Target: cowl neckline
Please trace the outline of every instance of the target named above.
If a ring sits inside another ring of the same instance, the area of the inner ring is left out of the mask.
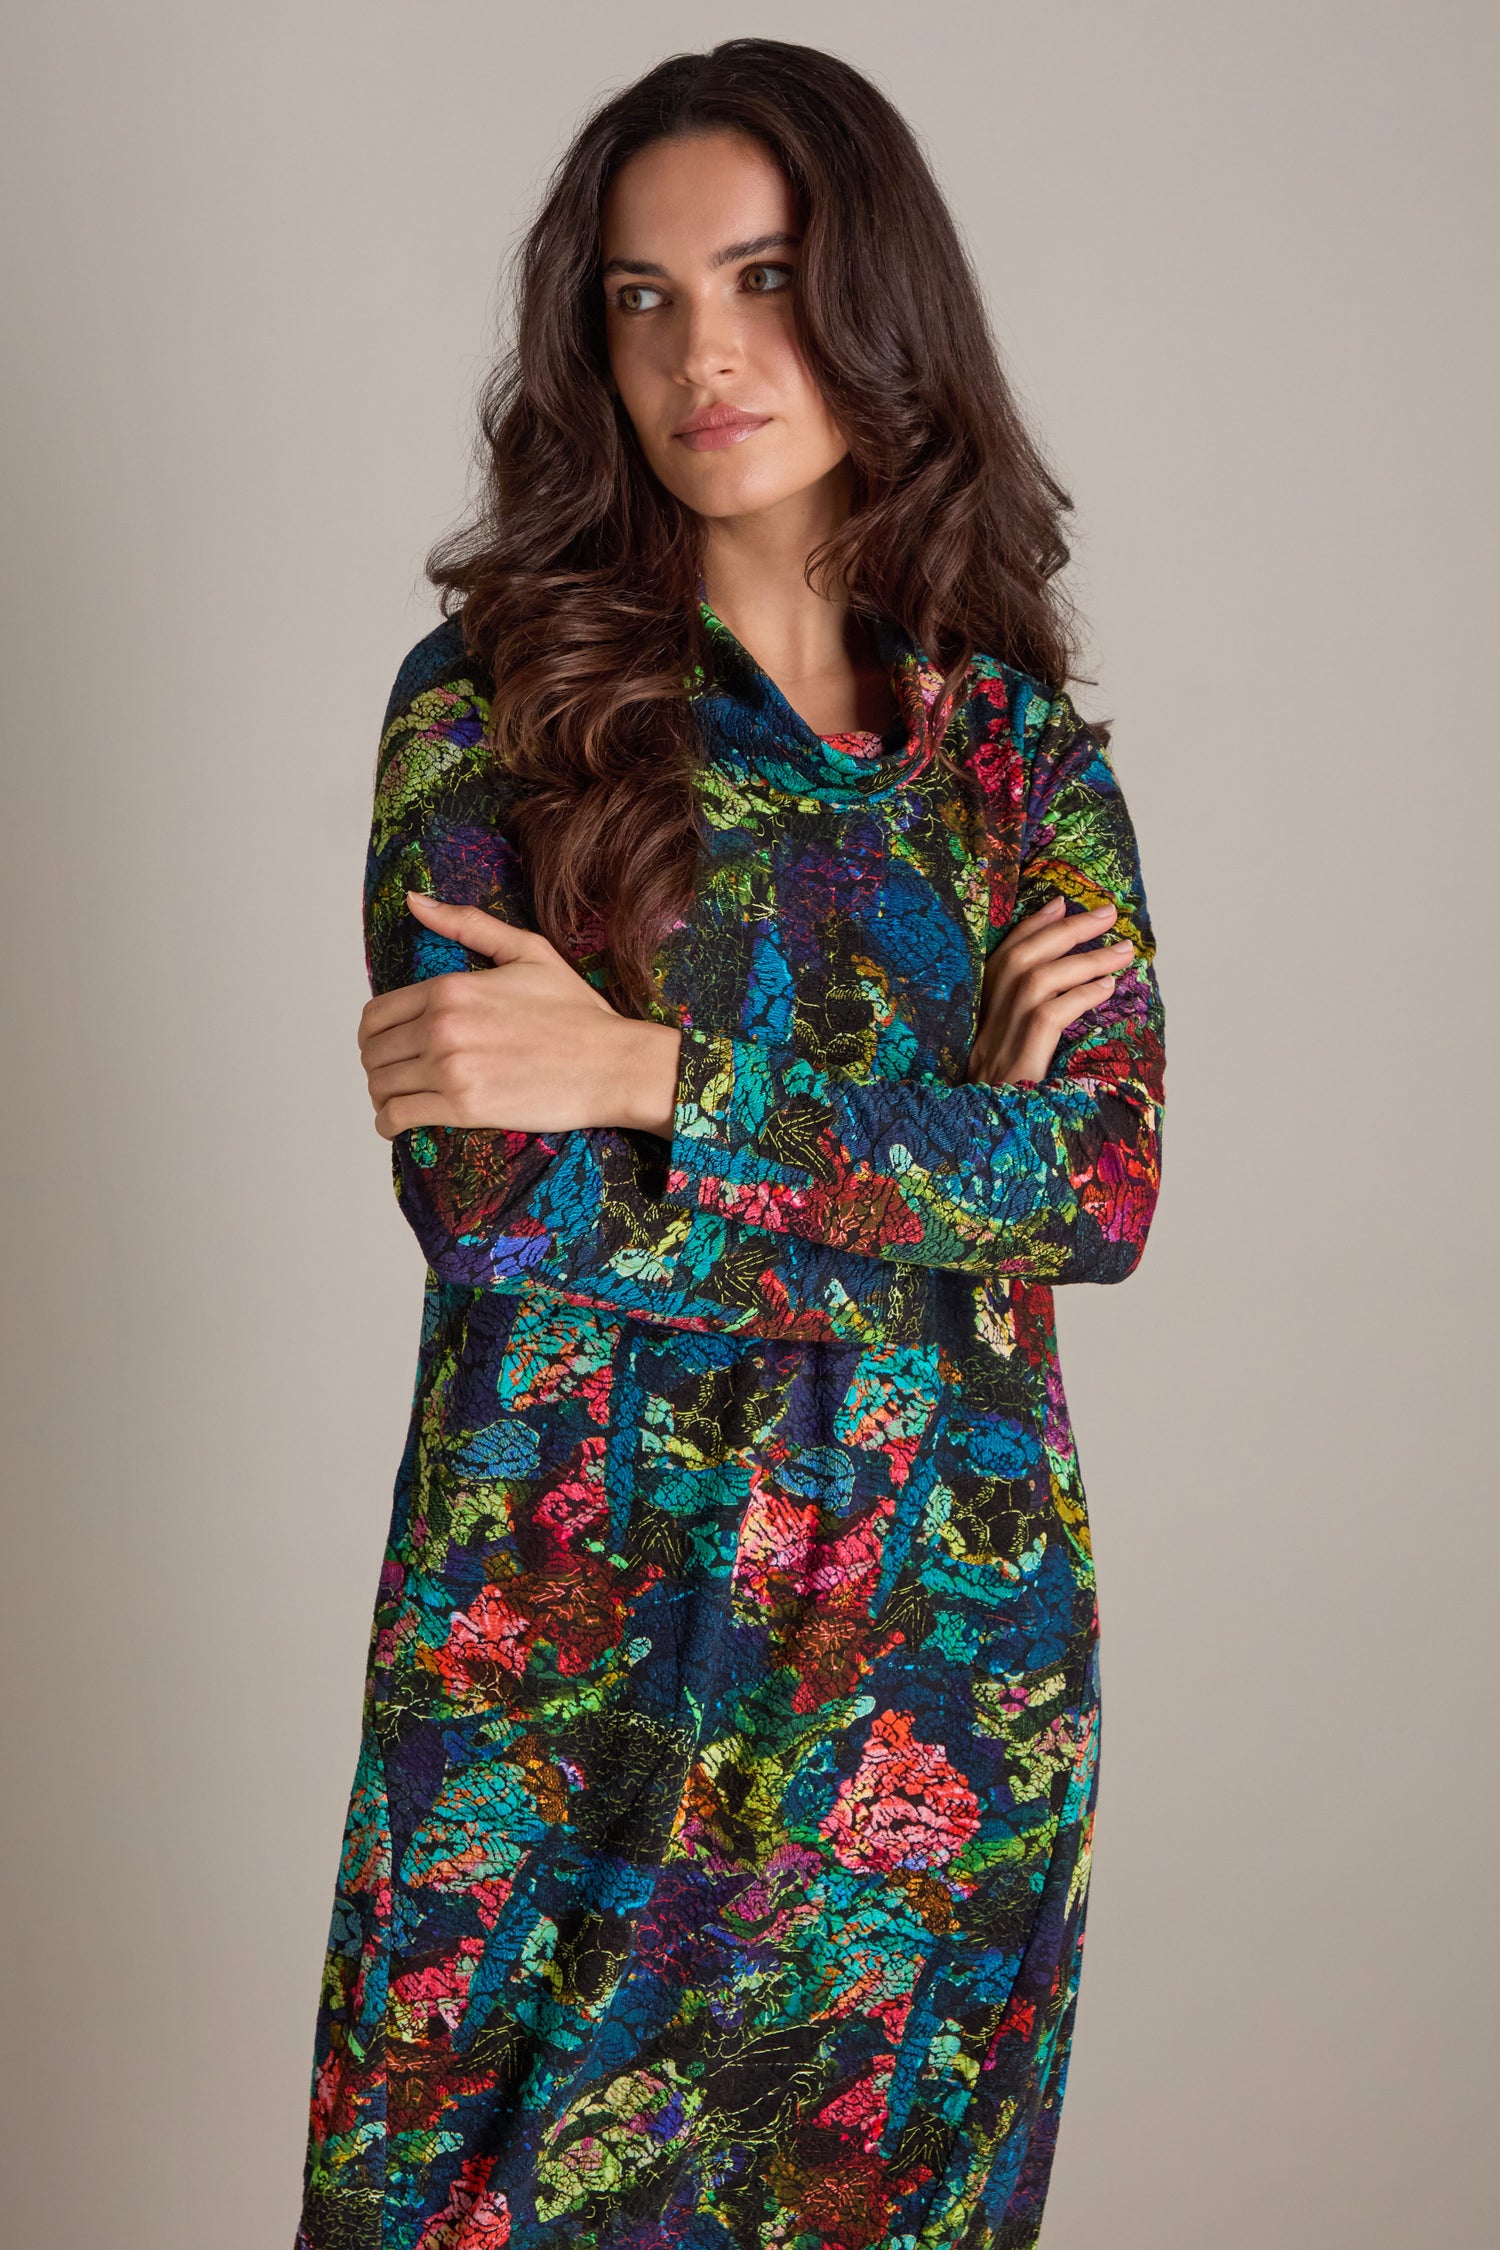
[[[855,729],[830,737],[818,735],[788,701],[776,683],[713,609],[700,587],[699,610],[708,643],[709,665],[695,667],[691,697],[704,723],[708,754],[774,792],[836,805],[875,801],[910,783],[930,762],[934,737],[927,722],[935,707],[941,678],[907,630],[881,615],[866,618],[878,654],[887,669],[897,710],[881,733]]]

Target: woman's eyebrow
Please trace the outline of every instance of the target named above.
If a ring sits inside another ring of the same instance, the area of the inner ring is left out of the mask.
[[[776,247],[793,246],[801,241],[800,235],[783,232],[772,232],[759,237],[729,246],[714,253],[708,262],[715,268],[762,253]]]
[[[727,246],[713,253],[708,262],[711,268],[717,269],[729,263],[757,255],[776,247],[794,246],[801,242],[801,235],[777,232]],[[658,263],[641,259],[614,257],[605,262],[600,270],[603,275],[619,272],[629,272],[668,279],[667,269]]]

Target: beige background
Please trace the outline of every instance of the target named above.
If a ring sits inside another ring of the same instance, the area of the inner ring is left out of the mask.
[[[1075,494],[1098,681],[1144,850],[1172,1032],[1166,1188],[1145,1265],[1125,1290],[1063,1292],[1064,1354],[1096,1521],[1104,1610],[1105,1771],[1083,2002],[1045,2250],[1464,2250],[1494,2238],[1493,1330],[1494,677],[1494,13],[1482,0],[1093,0],[1077,5],[507,7],[470,0],[99,1],[13,11],[1,137],[8,230],[5,566],[7,1231],[5,1650],[8,2240],[53,2250],[288,2250],[297,2205],[314,2006],[356,1734],[366,1634],[415,1363],[422,1263],[396,1209],[357,1064],[360,886],[375,732],[398,660],[432,618],[420,558],[459,507],[500,257],[586,101],[671,50],[742,30],[811,37],[875,73],[927,140],[981,268],[1011,365]]]

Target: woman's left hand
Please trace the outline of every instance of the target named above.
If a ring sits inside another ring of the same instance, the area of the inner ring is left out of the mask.
[[[540,934],[516,927],[476,907],[445,904],[423,893],[407,892],[408,907],[424,925],[495,962],[495,967],[436,976],[371,998],[360,1015],[359,1044],[378,1131],[388,1140],[405,1129],[434,1125],[540,1134],[601,1126],[643,1129],[671,1137],[680,1037],[676,1028],[622,1017]]]
[[[1108,1000],[1134,958],[1134,947],[1126,940],[1099,949],[1084,942],[1101,937],[1118,918],[1113,903],[1072,916],[1061,893],[1013,926],[989,957],[983,976],[980,1020],[969,1058],[967,1078],[990,1085],[1039,1083],[1047,1074],[1064,1033],[1086,1013]]]

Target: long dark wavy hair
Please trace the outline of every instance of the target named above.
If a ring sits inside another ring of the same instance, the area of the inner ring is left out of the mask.
[[[804,359],[849,447],[853,492],[850,516],[808,561],[808,583],[844,587],[857,614],[882,614],[908,630],[956,694],[975,650],[1009,661],[1055,693],[1073,669],[1072,611],[1054,580],[1069,558],[1061,527],[1070,503],[1025,426],[1003,375],[972,267],[916,138],[889,100],[848,62],[804,45],[748,37],[666,60],[592,110],[557,166],[514,265],[514,345],[486,379],[480,398],[482,486],[475,511],[427,557],[445,616],[460,610],[465,647],[493,678],[489,744],[512,782],[513,827],[539,928],[569,959],[600,954],[615,1006],[645,1014],[654,995],[651,961],[664,933],[691,903],[701,842],[695,772],[701,753],[689,691],[707,648],[698,606],[703,524],[655,479],[609,378],[600,269],[601,207],[612,177],[631,156],[656,139],[737,128],[765,145],[790,183],[802,238],[793,309]]]

